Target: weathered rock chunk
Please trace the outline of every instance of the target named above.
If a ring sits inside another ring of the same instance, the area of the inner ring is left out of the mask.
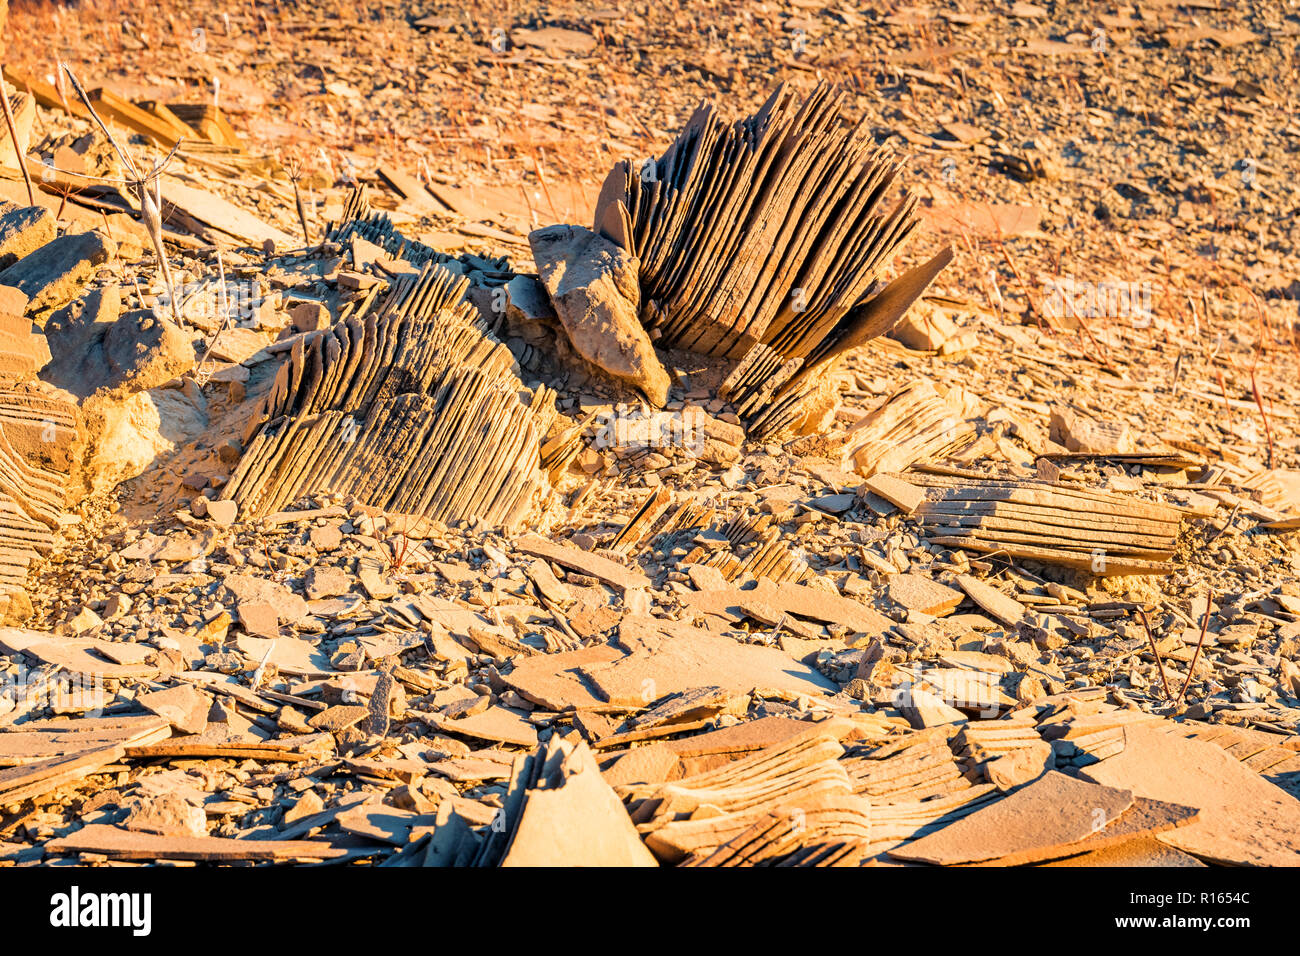
[[[0,269],[5,269],[55,239],[56,233],[55,218],[45,209],[38,206],[19,206],[5,202],[0,205]]]
[[[6,294],[0,296],[0,386],[9,386],[28,380],[51,360],[50,350],[44,336],[34,331],[31,321],[25,317],[26,297],[19,290],[1,286]]]
[[[13,286],[29,297],[27,312],[43,325],[43,315],[70,302],[93,274],[95,267],[111,259],[116,253],[114,243],[94,231],[61,236],[37,249],[0,273],[0,284]]]
[[[634,385],[656,406],[664,405],[671,382],[638,318],[639,294],[636,258],[612,242],[580,226],[560,225],[534,231],[528,236],[539,273],[562,325],[577,352],[585,359],[616,378]]]
[[[125,314],[106,331],[103,344],[104,356],[111,376],[103,385],[113,388],[126,388],[132,391],[145,390],[159,386],[192,368],[195,362],[195,352],[190,337],[176,325],[148,310],[135,310]]]

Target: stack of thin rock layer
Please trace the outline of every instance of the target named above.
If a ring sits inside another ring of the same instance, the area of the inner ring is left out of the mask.
[[[970,481],[942,476],[910,474],[909,481],[932,486],[916,512],[931,542],[983,553],[997,553],[1016,558],[1034,559],[1104,576],[1122,574],[1165,574],[1175,570],[1172,562],[1184,513],[1171,505],[1091,488],[1064,486],[1035,481]]]
[[[363,186],[358,185],[351,193],[344,207],[341,220],[327,229],[325,240],[343,245],[356,237],[375,244],[394,259],[401,259],[418,267],[430,262],[443,266],[455,274],[481,273],[485,276],[503,281],[515,276],[506,257],[487,258],[468,254],[454,256],[404,236],[396,229],[386,213],[372,209]]]
[[[947,742],[948,728],[937,727],[896,738],[878,746],[862,748],[864,752],[846,756],[840,760],[852,780],[855,793],[867,796],[875,806],[924,800],[937,796],[948,795],[971,787],[971,782],[963,774]]]
[[[902,471],[917,461],[941,456],[945,451],[964,445],[975,437],[976,430],[971,418],[978,405],[967,392],[957,387],[947,388],[942,396],[928,378],[915,378],[898,389],[882,403],[851,426],[843,436],[840,451],[842,463],[867,478],[881,472]]]
[[[730,551],[711,549],[698,546],[685,558],[685,564],[699,564],[716,568],[728,582],[747,577],[764,578],[776,582],[801,582],[810,576],[811,571],[804,557],[785,542],[779,529],[772,529],[765,533],[757,546],[743,559]]]
[[[876,146],[865,122],[850,127],[840,118],[843,95],[822,84],[802,100],[783,84],[756,114],[728,126],[708,102],[700,106],[663,157],[638,169],[625,160],[612,170],[596,203],[595,229],[639,257],[643,323],[659,345],[741,360],[721,390],[749,421],[750,431],[770,433],[789,423],[820,371],[841,354],[888,330],[951,258],[950,249],[882,287],[878,279],[917,224],[915,197],[908,195],[890,210],[885,207],[899,170]]]
[[[543,386],[530,392],[518,378],[512,354],[464,297],[468,281],[431,262],[417,275],[402,276],[391,285],[380,305],[363,319],[352,318],[296,341],[246,439],[247,451],[222,495],[238,502],[245,517],[278,511],[306,493],[322,491],[349,494],[374,507],[449,523],[477,519],[492,527],[512,528],[531,516],[550,484],[540,462],[540,442],[555,416],[553,392]]]
[[[616,786],[651,851],[664,863],[696,865],[734,865],[739,861],[774,863],[804,848],[830,843],[867,840],[870,834],[871,801],[854,794],[851,779],[838,760],[845,750],[832,735],[813,728],[792,739],[715,769],[668,783]]]
[[[51,551],[66,502],[68,477],[74,462],[70,449],[77,436],[77,406],[19,389],[0,390],[0,604],[8,604],[3,594],[22,587],[32,560]]]

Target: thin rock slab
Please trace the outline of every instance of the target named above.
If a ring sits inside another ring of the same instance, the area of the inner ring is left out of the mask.
[[[936,832],[888,852],[891,858],[942,865],[968,864],[1009,858],[1024,862],[1054,856],[1062,846],[1077,844],[1117,819],[1134,804],[1134,795],[1130,790],[1092,784],[1053,771],[1008,796]]]
[[[702,686],[713,686],[740,693],[768,689],[814,696],[834,694],[839,688],[815,670],[793,661],[779,649],[749,645],[699,628],[654,618],[628,617],[620,624],[618,644],[630,652],[623,658],[582,668],[582,675],[595,693],[609,703],[636,707]]]
[[[207,716],[211,706],[211,699],[192,685],[183,684],[165,690],[143,694],[136,698],[136,703],[152,713],[167,720],[181,734],[201,734],[207,726]]]
[[[125,752],[121,744],[115,744],[21,765],[0,769],[0,805],[16,803],[48,793],[66,784],[79,780],[120,759]]]
[[[909,515],[915,511],[926,499],[924,490],[892,475],[877,473],[866,480],[862,487],[866,491],[873,493],[887,501]]]
[[[1168,734],[1155,727],[1133,727],[1124,729],[1125,745],[1123,751],[1081,771],[1084,778],[1100,784],[1131,788],[1136,795],[1193,806],[1201,812],[1197,824],[1157,837],[1164,843],[1208,861],[1222,864],[1292,866],[1300,864],[1300,800],[1259,776],[1216,745]]]
[[[917,611],[930,616],[940,617],[951,613],[966,598],[962,592],[946,586],[925,575],[913,573],[903,573],[891,577],[887,586],[888,597],[896,604],[910,611]]]
[[[1156,868],[1176,867],[1187,868],[1203,868],[1207,866],[1194,856],[1160,842],[1159,838],[1154,836],[1134,840],[1115,846],[1092,850],[1079,855],[1039,864],[1044,867],[1133,867]]]
[[[504,683],[527,699],[550,711],[561,712],[568,709],[602,711],[614,709],[604,700],[594,694],[582,674],[583,667],[614,661],[624,656],[624,652],[612,645],[602,643],[576,650],[527,658],[517,662],[511,673],[501,676]]]
[[[536,729],[520,712],[499,706],[493,706],[480,713],[458,719],[452,719],[430,714],[421,715],[430,725],[443,732],[495,742],[534,748],[537,744]]]
[[[271,639],[238,634],[234,642],[239,651],[251,660],[260,663],[264,661],[274,665],[282,673],[310,678],[330,676],[337,673],[331,664],[328,655],[309,640],[291,636],[282,636]]]
[[[584,742],[574,746],[554,736],[547,746],[546,767],[556,767],[552,773],[541,778],[546,787],[527,790],[513,838],[501,866],[657,866],[656,861],[642,841],[616,793],[602,778],[594,757]]]
[[[513,541],[514,549],[536,557],[540,557],[570,569],[596,578],[622,591],[651,586],[651,580],[640,571],[630,569],[608,558],[549,541],[537,535],[530,534]]]
[[[1048,860],[1117,848],[1134,842],[1153,839],[1160,834],[1191,825],[1198,818],[1198,811],[1194,808],[1168,802],[1136,797],[1132,806],[1116,820],[1090,836],[1076,843],[1038,852],[1030,851],[972,865],[979,866],[1017,866],[1037,863]]]
[[[856,633],[878,635],[890,629],[894,622],[882,614],[854,600],[810,586],[791,582],[777,584],[761,579],[757,586],[749,590],[733,587],[697,591],[682,595],[682,603],[688,610],[702,614],[712,614],[737,622],[747,616],[768,615],[773,611],[824,623],[844,626]]]
[[[998,589],[970,575],[959,575],[957,580],[960,586],[975,604],[992,616],[1008,626],[1015,627],[1022,621],[1026,613],[1024,605],[1008,596]]]
[[[322,842],[290,840],[247,840],[212,837],[192,837],[162,836],[134,832],[103,824],[91,824],[70,835],[50,841],[45,845],[48,853],[57,854],[91,853],[122,860],[189,860],[205,862],[322,860],[345,856],[348,850]]]
[[[20,730],[10,729],[0,735],[0,767],[20,765],[46,759],[80,753],[104,746],[152,743],[170,736],[171,729],[166,720],[152,715],[131,716],[110,718],[82,718],[27,721],[19,726]]]
[[[9,654],[23,653],[45,664],[94,679],[124,679],[133,678],[152,679],[158,675],[159,669],[155,666],[144,664],[116,664],[101,653],[113,643],[96,639],[70,639],[47,633],[17,628],[2,628],[0,632],[0,651]]]
[[[214,735],[214,730],[225,726],[213,722],[202,735],[175,738],[155,744],[126,746],[127,759],[188,758],[247,759],[271,762],[305,762],[319,759],[333,750],[333,738],[327,733],[297,735],[264,741],[255,739],[221,739]]]
[[[380,842],[403,846],[433,829],[437,817],[433,814],[420,814],[392,807],[366,803],[341,811],[335,819],[340,829],[353,835]]]

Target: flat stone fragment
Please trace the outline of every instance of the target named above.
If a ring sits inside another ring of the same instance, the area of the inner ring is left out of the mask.
[[[807,732],[813,727],[813,722],[771,715],[721,729],[672,740],[658,741],[626,752],[601,772],[612,786],[636,783],[657,783],[686,776],[683,765],[694,758],[719,756],[728,761],[753,752],[775,746]],[[817,731],[831,734],[842,740],[852,737],[861,729],[856,721],[832,719],[815,723]]]
[[[310,544],[319,551],[328,552],[337,549],[342,544],[342,532],[337,524],[330,524],[319,527],[313,527],[309,533]]]
[[[1202,868],[1207,866],[1192,855],[1162,843],[1159,838],[1154,836],[1137,839],[1118,845],[1090,851],[1079,855],[1039,864],[1045,867],[1137,867],[1154,868],[1175,867]]]
[[[0,628],[0,652],[11,654],[24,653],[46,664],[82,675],[105,678],[138,678],[151,679],[159,673],[158,667],[150,664],[118,664],[111,661],[103,651],[115,642],[89,638],[70,639],[47,633],[16,628]]]
[[[639,587],[651,587],[651,580],[639,571],[628,568],[608,558],[549,541],[536,535],[528,534],[512,542],[515,549],[534,556],[544,558],[562,566],[596,578],[624,591]]]
[[[431,830],[437,818],[432,814],[420,814],[396,808],[369,803],[347,809],[335,817],[341,829],[350,834],[402,846],[419,837],[421,830]]]
[[[360,730],[368,735],[386,736],[388,732],[390,716],[395,705],[404,700],[404,693],[389,669],[381,672],[368,702],[369,717],[358,726]]]
[[[225,527],[233,525],[238,515],[238,504],[231,500],[216,500],[209,503],[206,510],[207,517],[216,524]]]
[[[1133,804],[1133,793],[1129,790],[1091,784],[1052,771],[1012,794],[963,818],[944,828],[888,852],[894,858],[941,865],[951,865],[1001,859],[1019,855],[1043,854],[1049,857],[1059,846],[1077,843],[1111,823]]]
[[[75,853],[97,853],[114,859],[137,860],[171,859],[205,861],[329,859],[345,855],[347,850],[317,841],[232,839],[215,837],[181,837],[136,833],[106,824],[91,824],[70,835],[53,840],[46,844],[46,850],[52,854]]]
[[[458,719],[443,718],[436,715],[426,715],[425,719],[441,731],[496,742],[528,747],[534,747],[538,744],[536,728],[517,712],[504,707],[493,706],[482,712]]]
[[[132,831],[174,837],[207,837],[206,816],[203,808],[193,805],[176,792],[136,797],[126,817],[121,821],[121,826]]]
[[[966,597],[962,592],[945,586],[922,574],[905,573],[890,577],[886,592],[890,600],[910,611],[918,611],[931,616],[943,616],[952,612]]]
[[[226,575],[217,593],[217,599],[234,608],[239,614],[242,621],[246,608],[270,606],[274,622],[280,624],[293,624],[307,614],[307,605],[305,599],[282,584],[246,573]]]
[[[676,622],[650,618],[627,617],[620,625],[618,644],[631,653],[610,662],[583,667],[580,672],[589,686],[610,703],[637,707],[702,686],[713,686],[745,694],[756,689],[772,689],[815,696],[835,693],[837,687],[817,671],[793,661],[779,649],[751,645]]]
[[[328,654],[302,637],[281,636],[275,637],[253,637],[246,635],[237,635],[234,640],[240,654],[259,665],[264,661],[271,663],[286,674],[296,674],[306,676],[322,676],[334,673],[334,667],[330,665]]]
[[[1046,850],[1030,850],[975,865],[1004,867],[1037,863],[1047,859],[1067,858],[1108,849],[1116,849],[1142,841],[1156,842],[1158,835],[1191,825],[1198,818],[1198,810],[1182,805],[1136,797],[1132,806],[1113,822],[1077,843],[1057,847]]]
[[[335,596],[346,594],[351,590],[352,578],[342,569],[331,566],[321,566],[309,569],[304,578],[304,592],[308,600],[313,601]]]
[[[119,744],[93,747],[86,750],[0,769],[0,804],[19,803],[55,790],[67,783],[80,779],[122,758],[125,749]]]
[[[856,495],[852,493],[834,493],[820,496],[810,499],[808,504],[816,509],[834,514],[840,514],[852,508],[856,499]]]
[[[200,734],[207,727],[207,717],[211,704],[211,699],[192,685],[183,684],[166,690],[143,694],[136,698],[136,703],[153,713],[165,719],[177,730],[185,734]]]
[[[1201,813],[1196,824],[1158,837],[1162,842],[1208,861],[1231,865],[1295,866],[1300,860],[1300,800],[1262,778],[1218,746],[1165,733],[1159,727],[1134,727],[1124,729],[1124,750],[1082,770],[1084,778],[1104,785],[1130,787],[1137,795],[1196,807]]]
[[[566,585],[558,580],[548,564],[541,560],[535,560],[525,568],[525,572],[542,597],[546,600],[563,606],[573,602],[573,594]]]
[[[502,678],[505,684],[529,700],[549,710],[558,712],[568,709],[600,710],[608,707],[608,703],[595,695],[582,677],[583,666],[619,659],[625,655],[617,648],[603,643],[559,654],[539,655],[518,661],[511,672]]]
[[[933,727],[965,722],[967,718],[965,714],[948,704],[939,696],[917,685],[912,685],[901,696],[898,702],[899,709],[915,729],[920,730]]]
[[[549,745],[548,766],[556,757],[558,765],[553,778],[545,781],[547,787],[528,789],[510,847],[501,866],[657,866],[656,861],[642,841],[618,796],[601,776],[594,757],[585,743],[574,746],[556,737]]]
[[[0,735],[0,766],[28,764],[41,759],[63,757],[110,745],[126,745],[165,738],[171,734],[167,721],[152,715],[133,715],[119,718],[81,718],[26,721],[20,730],[10,729]]]
[[[998,589],[970,575],[958,575],[958,582],[961,587],[979,607],[1006,625],[1016,627],[1024,618],[1026,611],[1024,606]]]
[[[314,715],[307,720],[308,725],[316,730],[337,733],[354,726],[368,716],[367,708],[357,705],[334,705]]]
[[[358,580],[365,591],[373,600],[388,600],[398,593],[397,587],[386,580],[374,568],[362,567],[358,574]]]
[[[868,491],[891,503],[907,514],[911,514],[926,498],[923,490],[901,479],[885,474],[877,474],[868,478],[863,487]]]
[[[738,620],[752,611],[755,616],[767,616],[773,610],[824,623],[841,625],[857,633],[876,635],[889,630],[894,622],[879,612],[852,599],[814,587],[790,582],[777,583],[761,578],[757,586],[749,590],[733,587],[715,590],[704,590],[682,595],[682,603],[691,610]]]

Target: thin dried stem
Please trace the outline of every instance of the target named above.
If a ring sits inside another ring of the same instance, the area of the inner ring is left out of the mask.
[[[65,65],[63,69],[90,116],[106,136],[121,160],[129,178],[128,183],[140,203],[142,219],[153,243],[159,270],[167,289],[173,319],[180,325],[182,319],[179,299],[163,242],[161,211],[161,173],[175,155],[181,144],[177,142],[162,161],[153,165],[148,173],[142,175],[135,161],[119,142],[107,125],[99,116],[85,90],[71,70]]]
[[[1207,594],[1206,603],[1206,610],[1202,622],[1201,631],[1193,657],[1190,664],[1187,677],[1176,701],[1177,706],[1181,704],[1192,681],[1206,635],[1212,607],[1213,595],[1213,589]]]
[[[293,188],[296,209],[303,233],[305,246],[311,246],[310,232],[307,213],[301,193],[299,183],[301,176],[301,163],[294,161],[286,166],[286,170]]]
[[[1171,700],[1172,696],[1154,634],[1150,625],[1144,608],[1137,608],[1139,618],[1145,630],[1154,656],[1157,664],[1162,686],[1166,700]]]
[[[217,331],[207,343],[203,354],[196,366],[197,375],[204,376],[203,370],[219,336],[228,326],[230,317],[227,296],[223,261],[220,248],[216,251],[219,276],[219,298],[222,315],[222,321]]]
[[[19,140],[15,123],[9,99],[8,86],[0,75],[0,104],[3,108],[4,117],[10,138],[13,144],[17,163],[25,184],[29,200],[29,205],[36,206],[33,185],[26,165],[25,150]]]
[[[1271,470],[1274,466],[1274,446],[1271,428],[1270,420],[1264,406],[1264,402],[1259,389],[1256,378],[1256,369],[1260,355],[1259,345],[1257,345],[1254,362],[1250,370],[1250,378],[1252,394],[1259,410],[1264,425],[1268,456],[1268,466]]]

